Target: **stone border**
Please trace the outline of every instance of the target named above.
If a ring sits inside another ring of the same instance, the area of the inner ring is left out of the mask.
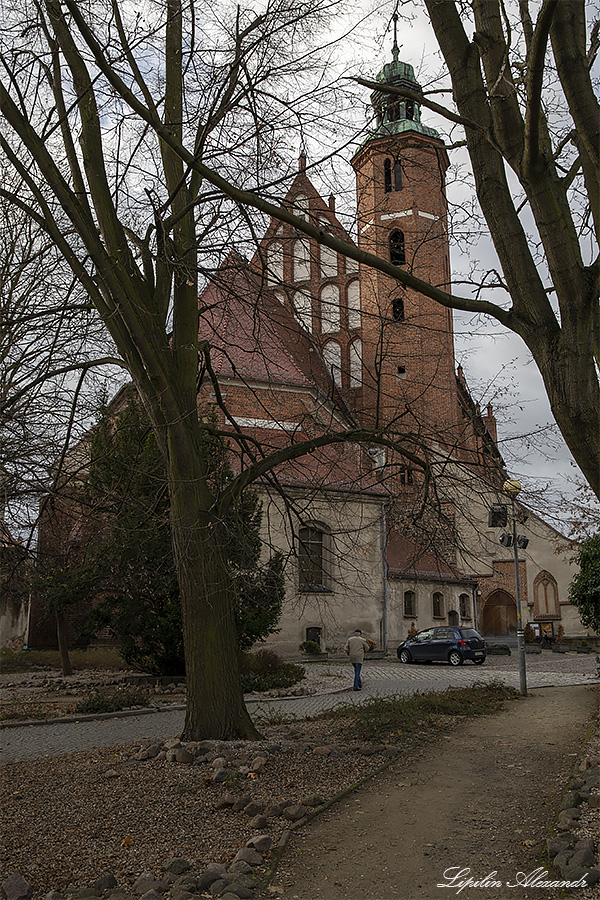
[[[131,717],[186,709],[186,704],[172,704],[174,705],[151,708],[132,708],[105,713],[94,714],[90,713],[49,718],[14,720],[0,720],[0,730],[10,728],[49,725],[64,723],[74,723]]]
[[[276,847],[272,852],[268,868],[256,880],[258,889],[262,892],[266,890],[277,871],[288,843],[294,832],[322,814],[338,802],[351,794],[387,769],[403,755],[398,751],[397,755],[390,758],[376,769],[368,774],[352,785],[344,789],[317,807],[308,811],[302,818],[292,824],[284,830]]]
[[[596,850],[593,838],[580,838],[571,830],[576,828],[580,813],[578,807],[589,801],[591,788],[600,786],[600,756],[591,756],[585,751],[600,727],[600,718],[596,718],[589,727],[585,736],[581,752],[576,760],[573,772],[569,778],[550,835],[546,840],[545,848],[540,857],[544,863],[564,880],[572,883],[585,878],[585,884],[579,887],[590,888],[600,882],[600,860],[595,856]],[[595,807],[599,799],[598,795],[592,795],[596,798]]]

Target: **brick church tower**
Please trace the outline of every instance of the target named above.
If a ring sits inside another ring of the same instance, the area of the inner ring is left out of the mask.
[[[421,123],[420,103],[375,90],[370,98],[376,114],[376,126],[351,160],[356,173],[358,238],[360,248],[390,260],[432,284],[448,290],[450,286],[450,276],[445,173],[450,161],[438,132]],[[362,417],[370,424],[389,425],[396,422],[451,447],[456,441],[461,419],[456,392],[452,313],[422,294],[406,289],[387,275],[362,267],[360,277],[363,353]],[[378,73],[376,81],[422,93],[412,66],[400,61],[397,43],[394,37],[393,60]]]

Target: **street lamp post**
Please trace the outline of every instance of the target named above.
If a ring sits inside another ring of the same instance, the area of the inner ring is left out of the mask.
[[[520,692],[522,696],[527,696],[526,665],[524,639],[524,633],[521,610],[520,578],[518,552],[518,543],[516,525],[516,511],[515,500],[521,489],[521,484],[515,479],[508,479],[503,486],[503,491],[510,497],[512,510],[512,531],[515,571],[516,602],[517,610],[517,644],[519,660]]]

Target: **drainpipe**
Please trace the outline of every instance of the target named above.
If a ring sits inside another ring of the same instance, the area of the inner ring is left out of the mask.
[[[474,622],[475,631],[479,631],[478,622],[478,608],[477,604],[478,600],[478,583],[473,589],[473,600]]]
[[[382,503],[381,528],[382,569],[383,579],[383,598],[382,621],[382,648],[387,654],[388,644],[388,631],[387,584],[387,538],[386,515],[386,508],[387,502]]]

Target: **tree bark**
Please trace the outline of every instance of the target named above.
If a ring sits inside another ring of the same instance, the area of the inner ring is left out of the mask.
[[[60,658],[61,662],[62,674],[68,676],[72,674],[72,667],[70,659],[66,634],[66,618],[64,609],[58,609],[55,614],[57,635],[57,640]]]

